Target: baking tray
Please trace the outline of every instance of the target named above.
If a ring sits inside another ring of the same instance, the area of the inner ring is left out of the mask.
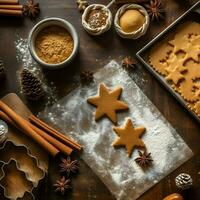
[[[146,68],[158,79],[173,96],[180,102],[182,106],[184,106],[191,115],[200,123],[200,118],[191,110],[187,107],[187,103],[183,98],[182,96],[181,96],[176,92],[174,90],[171,86],[165,79],[164,77],[154,70],[152,66],[150,64],[148,59],[149,51],[155,44],[161,40],[162,40],[167,36],[173,31],[177,28],[177,26],[183,22],[190,20],[195,21],[200,23],[200,1],[199,1],[196,3],[188,10],[177,19],[169,26],[146,45],[136,53],[136,56],[141,63],[143,63]]]

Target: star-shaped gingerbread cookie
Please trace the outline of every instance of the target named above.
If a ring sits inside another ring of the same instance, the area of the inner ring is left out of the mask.
[[[127,119],[127,120],[125,123],[124,127],[113,127],[113,129],[116,133],[118,136],[118,138],[114,141],[112,145],[115,147],[120,146],[125,146],[126,149],[129,157],[130,157],[132,152],[135,147],[145,147],[145,145],[143,141],[140,138],[145,131],[147,129],[144,127],[138,127],[136,128],[134,127],[132,122],[131,119]]]
[[[119,100],[118,101],[120,94],[121,96],[122,88],[120,87],[118,87],[112,91],[108,89],[104,83],[101,83],[99,87],[99,96],[97,96],[91,97],[87,99],[88,103],[89,103],[97,107],[97,108],[95,112],[95,120],[97,120],[106,115],[113,123],[115,123],[117,122],[117,118],[116,111],[128,109],[128,105],[123,102]]]

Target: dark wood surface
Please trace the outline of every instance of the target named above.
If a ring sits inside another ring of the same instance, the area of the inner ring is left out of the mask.
[[[35,21],[28,19],[20,19],[4,17],[0,17],[0,58],[5,62],[7,75],[6,79],[0,82],[0,98],[10,92],[14,92],[21,96],[16,72],[21,68],[21,64],[16,61],[16,50],[15,46],[16,32],[22,37],[26,38],[30,30],[36,22],[44,18],[51,17],[60,17],[66,19],[72,23],[78,31],[80,39],[80,46],[79,53],[75,60],[71,65],[64,69],[59,71],[43,71],[47,79],[54,82],[58,90],[58,95],[61,99],[74,85],[77,81],[76,76],[84,69],[96,71],[95,70],[100,68],[113,59],[120,61],[126,55],[134,56],[137,51],[165,28],[182,13],[190,7],[189,3],[185,0],[166,0],[165,5],[167,12],[165,20],[158,23],[152,23],[148,31],[145,36],[138,40],[132,41],[119,38],[113,28],[102,36],[98,37],[89,36],[83,29],[81,25],[81,15],[78,11],[74,0],[40,0],[41,14]],[[194,152],[194,157],[187,162],[161,181],[138,199],[143,200],[161,200],[167,195],[174,192],[179,192],[176,187],[174,181],[175,176],[182,172],[190,173],[194,180],[194,187],[190,190],[183,193],[185,200],[200,200],[200,175],[197,174],[200,170],[200,129],[199,125],[171,95],[161,85],[151,74],[145,70],[142,66],[138,65],[132,73],[134,80],[144,92],[175,128],[179,134],[183,137],[185,141]],[[52,185],[58,175],[57,165],[54,159],[50,158],[50,164],[49,173],[45,181],[40,188],[37,198],[40,200],[60,200],[64,199],[85,200],[110,200],[115,199],[104,185],[99,179],[84,162],[80,159],[80,173],[73,180],[73,190],[64,197],[55,194],[53,190]],[[44,107],[36,103],[32,105],[24,100],[35,114]],[[108,0],[92,0],[88,3],[97,3],[108,4]],[[116,11],[117,7],[113,6],[112,9],[113,15]]]

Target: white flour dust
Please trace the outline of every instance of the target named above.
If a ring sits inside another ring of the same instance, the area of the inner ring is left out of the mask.
[[[18,62],[21,63],[23,68],[26,68],[31,71],[34,75],[40,79],[43,84],[44,89],[46,92],[46,106],[51,105],[56,102],[57,102],[56,88],[53,82],[47,82],[39,66],[33,59],[29,51],[28,46],[28,40],[20,37],[18,34],[15,42],[16,48],[16,57]],[[19,72],[18,75],[19,77]]]
[[[85,148],[81,156],[91,168],[100,178],[118,200],[135,200],[151,187],[182,164],[192,156],[192,152],[175,130],[129,76],[116,62],[113,61],[94,74],[95,82],[88,86],[80,86],[65,97],[52,107],[45,110],[40,116],[42,118],[79,142]],[[129,112],[118,113],[118,121],[120,126],[124,124],[126,118],[128,117],[132,119],[136,127],[141,125],[146,127],[146,132],[142,138],[149,152],[151,152],[153,160],[153,166],[144,172],[134,161],[138,154],[137,150],[134,151],[131,158],[128,157],[124,148],[114,149],[111,145],[117,136],[112,129],[113,124],[106,118],[99,121],[95,122],[93,114],[95,108],[87,104],[86,98],[97,94],[98,86],[100,82],[104,82],[107,86],[112,88],[119,85],[123,88],[122,98],[129,106]]]

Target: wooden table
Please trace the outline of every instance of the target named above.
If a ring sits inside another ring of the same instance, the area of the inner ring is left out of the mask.
[[[75,79],[81,70],[85,69],[94,71],[108,63],[110,60],[114,59],[120,62],[122,58],[126,55],[134,56],[137,51],[168,25],[189,7],[188,1],[174,0],[168,0],[165,4],[167,11],[166,20],[159,23],[152,23],[146,35],[140,39],[135,41],[126,40],[119,38],[113,28],[101,37],[91,37],[84,31],[81,25],[81,15],[78,11],[74,0],[40,0],[41,14],[34,22],[29,19],[21,19],[0,17],[0,57],[5,62],[7,75],[6,80],[0,82],[0,98],[10,92],[14,92],[21,96],[17,77],[16,73],[21,67],[20,63],[17,64],[15,43],[17,31],[21,37],[26,38],[30,30],[36,22],[47,17],[60,17],[68,20],[77,28],[80,39],[80,48],[79,53],[74,62],[68,68],[58,71],[43,71],[47,79],[54,82],[58,90],[59,98],[67,94],[77,80]],[[190,173],[194,180],[194,187],[190,190],[184,193],[185,200],[200,200],[200,175],[197,174],[200,170],[200,136],[199,125],[167,91],[161,85],[153,76],[146,71],[144,67],[138,65],[136,69],[132,72],[134,80],[144,92],[176,129],[179,134],[183,137],[185,141],[194,152],[194,157],[161,181],[142,196],[139,200],[162,200],[164,196],[174,192],[178,192],[174,182],[175,176],[182,172]],[[84,162],[80,160],[81,167],[79,175],[73,181],[73,191],[67,194],[67,199],[82,200],[108,200],[115,199],[100,180]],[[61,197],[55,194],[53,190],[52,185],[56,178],[58,173],[58,166],[51,157],[49,173],[44,184],[40,187],[37,199],[42,200],[58,200],[66,199],[66,197]],[[38,105],[27,103],[35,114],[44,107]],[[107,4],[109,0],[100,0],[92,1],[88,3],[100,3]],[[114,5],[111,12],[116,13],[116,8]]]

